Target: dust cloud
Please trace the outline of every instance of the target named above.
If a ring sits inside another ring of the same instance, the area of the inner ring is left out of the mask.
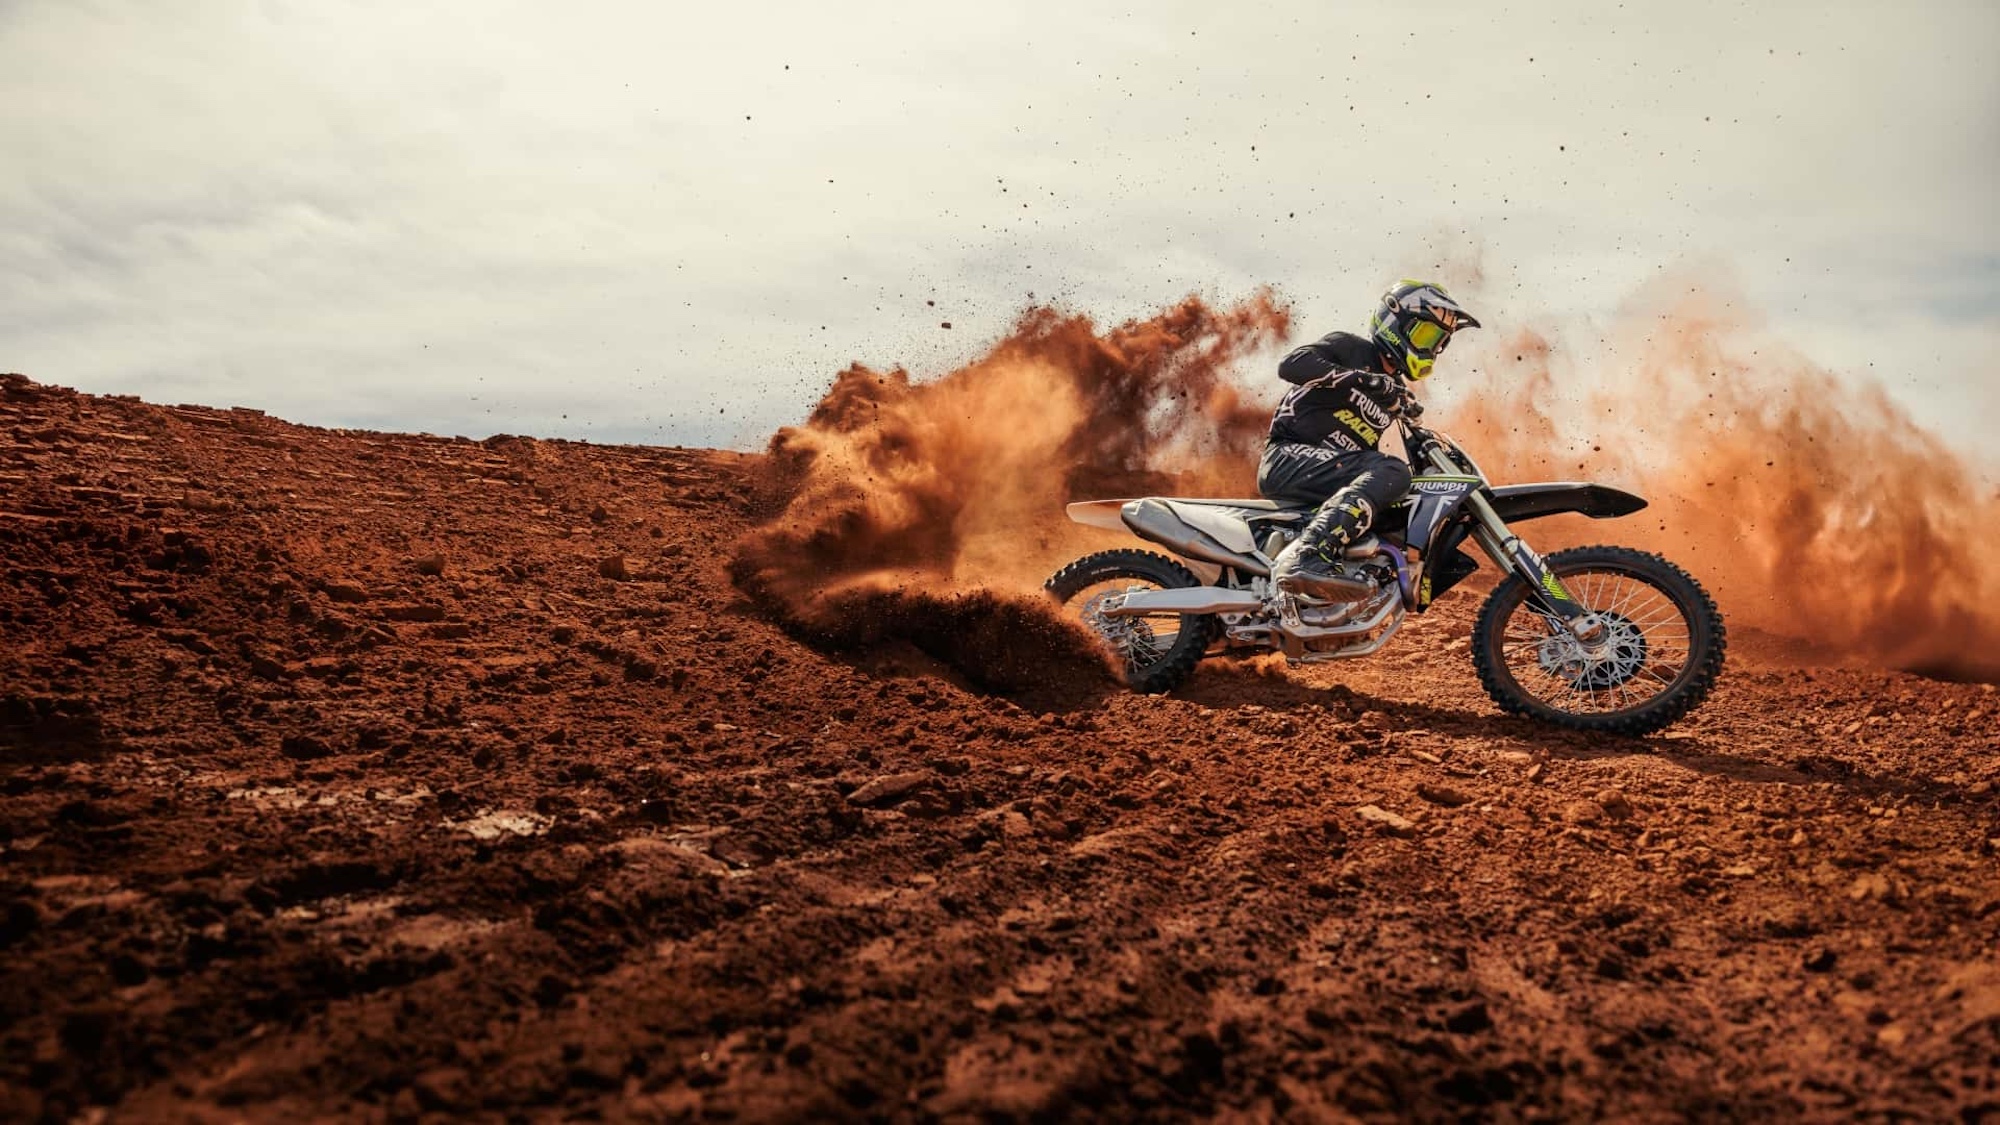
[[[2000,673],[2000,562],[1980,545],[2000,506],[1969,465],[1874,387],[1858,387],[1779,348],[1737,311],[1742,302],[1666,283],[1632,298],[1596,353],[1571,362],[1554,333],[1516,332],[1482,372],[1441,370],[1442,404],[1427,418],[1458,436],[1496,482],[1586,478],[1633,489],[1652,503],[1638,516],[1605,524],[1565,517],[1530,525],[1538,547],[1608,541],[1660,551],[1700,576],[1733,624],[1805,641],[1816,656],[1859,660],[1951,678],[1994,680]],[[986,590],[1001,596],[957,605],[954,614],[1024,613],[1040,580],[1069,557],[1125,540],[1067,523],[1061,508],[1067,500],[1157,494],[1254,496],[1254,465],[1280,384],[1263,364],[1290,333],[1290,313],[1269,291],[1223,308],[1192,297],[1152,317],[1101,330],[1087,317],[1038,306],[982,358],[931,382],[856,365],[841,373],[806,422],[772,438],[764,491],[776,516],[745,542],[732,566],[738,585],[804,631],[830,637],[877,639],[884,628],[863,619],[916,620],[893,603]]]
[[[762,492],[778,515],[744,543],[732,563],[734,581],[795,632],[828,648],[865,649],[911,644],[982,686],[1026,699],[1061,694],[1049,677],[1079,688],[1111,684],[1105,652],[1038,594],[1055,557],[1089,550],[1094,533],[1065,521],[1061,505],[1079,495],[1240,492],[1250,489],[1268,408],[1246,398],[1228,372],[1246,357],[1285,338],[1289,313],[1267,292],[1223,309],[1191,297],[1155,316],[1102,331],[1088,318],[1040,306],[1024,311],[1012,331],[980,360],[934,381],[914,382],[905,370],[875,371],[857,364],[842,372],[803,426],[782,429],[771,441]]]
[[[1082,493],[1131,495],[1171,488],[1204,493],[1250,490],[1268,407],[1247,397],[1230,376],[1232,366],[1287,335],[1289,314],[1266,292],[1224,309],[1192,297],[1158,315],[1100,331],[1088,317],[1032,307],[985,357],[932,382],[914,382],[904,370],[881,372],[856,365],[843,372],[803,426],[781,430],[770,442],[769,488],[784,505],[782,513],[744,546],[737,561],[738,577],[801,607],[842,589],[920,579],[949,585],[1033,589],[1045,576],[1046,552],[1065,527],[1061,505]]]
[[[1948,678],[1993,681],[2000,673],[2000,558],[1984,542],[2000,513],[2000,499],[1965,458],[1925,430],[1876,386],[1857,386],[1787,350],[1749,322],[1740,297],[1676,280],[1635,295],[1605,338],[1605,354],[1567,357],[1536,331],[1521,332],[1505,343],[1497,368],[1438,422],[1466,445],[1490,476],[1499,480],[1588,479],[1625,486],[1649,499],[1650,509],[1616,523],[1550,521],[1529,534],[1544,550],[1570,543],[1611,541],[1658,551],[1697,574],[1716,596],[1731,623],[1806,642],[1822,657],[1854,659]],[[1591,377],[1591,367],[1616,368],[1614,377]]]

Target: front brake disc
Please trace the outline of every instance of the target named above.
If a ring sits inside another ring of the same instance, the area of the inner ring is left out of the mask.
[[[1633,679],[1645,664],[1649,647],[1643,631],[1623,615],[1606,611],[1597,615],[1606,627],[1606,637],[1588,650],[1566,630],[1556,631],[1538,646],[1538,662],[1545,672],[1580,690],[1601,691],[1617,687]]]

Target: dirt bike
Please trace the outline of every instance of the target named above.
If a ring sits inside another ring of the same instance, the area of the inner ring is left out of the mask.
[[[1659,555],[1616,546],[1589,546],[1538,556],[1509,525],[1562,512],[1602,519],[1628,515],[1647,506],[1639,496],[1595,483],[1546,483],[1494,486],[1456,442],[1405,417],[1397,421],[1415,477],[1405,499],[1377,520],[1369,535],[1345,549],[1338,570],[1365,595],[1337,603],[1283,593],[1271,581],[1272,562],[1311,517],[1311,510],[1264,500],[1149,498],[1071,503],[1067,514],[1079,524],[1128,531],[1171,550],[1180,560],[1133,548],[1100,552],[1068,564],[1044,587],[1122,658],[1126,684],[1143,692],[1166,692],[1181,684],[1204,657],[1279,651],[1296,664],[1364,657],[1384,647],[1410,612],[1420,613],[1479,567],[1463,548],[1470,540],[1505,576],[1483,604],[1469,645],[1483,687],[1504,711],[1578,729],[1637,735],[1658,731],[1704,701],[1721,671],[1727,635],[1715,602],[1692,576]]]

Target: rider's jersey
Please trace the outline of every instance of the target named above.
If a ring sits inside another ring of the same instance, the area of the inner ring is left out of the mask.
[[[1371,340],[1349,333],[1337,332],[1292,351],[1279,365],[1279,375],[1294,386],[1285,394],[1272,420],[1268,436],[1271,442],[1296,442],[1346,452],[1376,448],[1398,412],[1405,392],[1399,379],[1380,372],[1377,347]]]

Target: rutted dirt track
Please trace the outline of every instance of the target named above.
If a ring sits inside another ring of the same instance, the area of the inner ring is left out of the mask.
[[[1297,673],[1212,666],[1174,699],[1139,699],[1076,679],[996,697],[908,642],[826,655],[774,627],[727,579],[730,551],[753,519],[750,457],[501,438],[482,442],[306,429],[252,414],[92,398],[5,377],[0,405],[0,1119],[63,1119],[106,1105],[113,1120],[600,1116],[619,1120],[1269,1116],[1293,1118],[1965,1116],[2000,1115],[1999,699],[1990,688],[1883,672],[1787,667],[1740,643],[1714,700],[1665,736],[1640,742],[1567,735],[1499,716],[1474,683],[1463,641],[1476,598],[1451,600],[1374,663]]]

